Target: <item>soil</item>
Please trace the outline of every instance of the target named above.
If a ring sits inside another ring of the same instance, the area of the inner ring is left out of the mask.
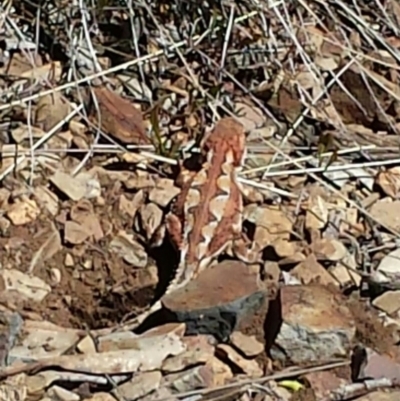
[[[130,233],[133,222],[121,216],[114,206],[115,198],[112,188],[106,192],[104,206],[96,206],[95,210],[100,219],[104,232],[107,232],[106,227],[112,228],[100,243],[87,242],[81,245],[69,246],[63,243],[63,249],[50,259],[36,265],[31,273],[49,283],[52,283],[52,273],[57,268],[62,281],[53,284],[51,293],[40,303],[31,303],[23,305],[24,313],[32,313],[63,327],[86,329],[96,329],[114,326],[122,320],[126,315],[144,308],[150,303],[155,295],[156,284],[148,285],[150,273],[145,269],[137,269],[126,263],[119,257],[108,251],[108,245],[121,228]],[[0,237],[0,266],[17,268],[26,273],[35,254],[43,243],[42,233],[46,232],[53,222],[62,234],[63,225],[57,222],[63,219],[68,214],[70,206],[67,201],[57,218],[42,216],[32,223],[22,226],[10,226],[7,232],[7,237]],[[68,253],[74,260],[73,266],[64,265]]]
[[[108,252],[108,245],[121,228],[127,232],[132,232],[133,221],[121,216],[116,207],[117,198],[114,187],[108,187],[104,194],[104,205],[95,205],[95,211],[100,217],[104,232],[109,232],[100,243],[88,242],[82,245],[70,247],[63,243],[63,249],[50,259],[35,266],[32,273],[51,284],[52,274],[56,269],[60,272],[61,281],[52,285],[52,292],[40,303],[31,303],[23,305],[23,314],[50,321],[60,326],[81,329],[96,329],[112,327],[121,322],[124,317],[138,313],[153,301],[157,295],[157,279],[151,281],[151,273],[146,269],[137,269],[127,264],[119,257]],[[17,267],[26,273],[35,254],[43,242],[40,234],[48,229],[52,222],[61,231],[63,226],[61,222],[68,214],[71,205],[66,200],[58,217],[42,216],[31,224],[20,226],[10,226],[6,237],[0,237],[0,262],[1,266]],[[376,313],[369,308],[363,300],[350,296],[347,302],[356,319],[358,341],[382,353],[388,354],[400,361],[400,353],[394,345],[395,332],[382,326]],[[253,334],[262,341],[263,316],[255,316],[252,324],[246,325],[246,334]],[[267,372],[271,367],[267,357],[259,361]],[[64,265],[68,253],[73,257],[75,263],[71,266]],[[154,258],[166,258],[165,252],[171,251],[163,249]],[[164,270],[160,276],[167,275]]]

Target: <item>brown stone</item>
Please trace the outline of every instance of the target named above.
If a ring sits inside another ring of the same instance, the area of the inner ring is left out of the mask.
[[[245,264],[237,261],[225,261],[212,268],[206,270],[184,288],[178,290],[163,298],[163,307],[174,315],[174,319],[187,324],[187,334],[211,334],[220,339],[226,339],[244,317],[248,317],[254,314],[267,300],[267,290],[259,284],[258,275]]]

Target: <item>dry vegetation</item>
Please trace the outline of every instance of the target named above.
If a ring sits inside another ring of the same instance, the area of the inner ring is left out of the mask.
[[[344,400],[378,388],[395,386],[400,376],[386,371],[368,354],[375,369],[370,388],[351,382],[348,364],[351,347],[358,342],[399,372],[398,342],[400,299],[400,174],[399,141],[400,119],[400,5],[396,0],[354,1],[205,1],[52,1],[6,0],[0,8],[0,255],[1,369],[0,400],[75,400],[110,401],[183,399],[300,400]],[[282,319],[288,327],[305,327],[306,340],[278,334],[275,351],[269,349],[263,311],[222,340],[215,333],[185,332],[185,322],[159,326],[139,336],[130,332],[119,333],[120,324],[140,312],[162,294],[179,258],[165,235],[164,217],[180,190],[175,184],[178,164],[198,155],[202,136],[225,116],[235,116],[247,131],[247,157],[240,178],[248,193],[244,215],[251,239],[263,250],[263,273],[281,286]],[[315,332],[341,339],[321,346]],[[378,391],[373,400],[391,400]],[[353,362],[352,376],[360,376]],[[311,347],[306,353],[298,353],[306,345]],[[283,370],[296,364],[298,371]]]

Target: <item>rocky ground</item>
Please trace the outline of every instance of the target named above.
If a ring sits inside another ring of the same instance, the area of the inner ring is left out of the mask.
[[[95,7],[80,1],[80,6],[46,3],[41,7],[18,1],[4,12],[0,99],[0,351],[0,400],[83,401],[240,400],[272,401],[397,400],[400,375],[399,328],[400,318],[400,172],[398,155],[399,95],[397,28],[400,14],[396,2],[387,2],[385,10],[367,5],[358,8],[337,2],[264,5],[249,1],[233,5],[222,3],[213,8],[163,3],[126,5],[109,2]],[[246,128],[248,152],[240,179],[246,190],[243,231],[262,251],[262,264],[245,265],[228,252],[184,289],[163,298],[163,308],[132,330],[129,322],[164,293],[180,257],[165,231],[165,217],[180,190],[176,182],[178,164],[198,157],[200,139],[225,115],[234,115]]]

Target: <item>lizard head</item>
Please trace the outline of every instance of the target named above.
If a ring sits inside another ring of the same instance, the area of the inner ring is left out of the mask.
[[[214,129],[206,135],[202,142],[202,149],[206,152],[212,151],[212,153],[219,152],[223,153],[228,158],[232,158],[231,162],[233,166],[238,167],[242,166],[245,155],[246,147],[246,138],[243,125],[231,117],[225,117],[218,121]]]

